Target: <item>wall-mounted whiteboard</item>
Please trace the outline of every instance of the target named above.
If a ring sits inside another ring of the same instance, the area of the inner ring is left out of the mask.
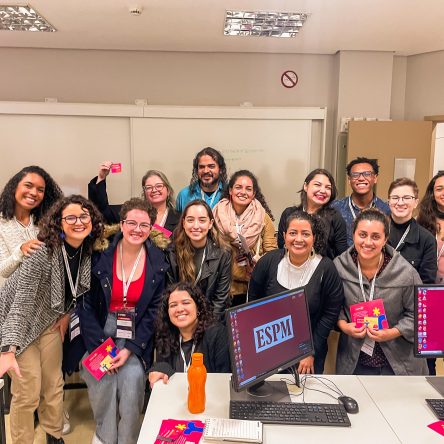
[[[86,193],[88,181],[97,174],[99,162],[106,160],[122,163],[122,173],[108,176],[107,185],[110,203],[120,203],[132,196],[139,196],[141,192],[141,178],[147,169],[160,169],[168,176],[176,192],[190,183],[193,156],[203,147],[211,146],[221,151],[226,159],[229,174],[239,169],[249,169],[257,176],[264,195],[277,220],[284,208],[297,202],[299,190],[306,175],[313,168],[322,166],[324,157],[326,109],[322,108],[277,108],[175,107],[85,104],[46,104],[11,102],[0,102],[1,166],[0,173],[0,189],[16,171],[27,165],[37,164],[46,169],[58,182],[66,193]]]

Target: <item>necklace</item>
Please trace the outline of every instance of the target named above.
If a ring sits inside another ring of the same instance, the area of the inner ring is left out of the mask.
[[[69,260],[72,260],[78,255],[82,248],[79,248],[71,257],[67,252],[65,248],[66,255]]]

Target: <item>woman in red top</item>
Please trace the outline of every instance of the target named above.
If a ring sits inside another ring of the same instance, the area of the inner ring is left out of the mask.
[[[80,328],[83,340],[88,352],[92,352],[109,337],[113,339],[119,351],[116,357],[112,359],[110,368],[99,382],[84,368],[80,371],[88,387],[88,393],[96,424],[96,432],[92,442],[97,443],[112,444],[116,443],[129,444],[136,443],[140,428],[140,415],[142,411],[147,371],[150,367],[155,313],[165,284],[165,274],[167,267],[163,252],[152,243],[149,238],[152,224],[156,219],[156,209],[142,199],[134,198],[124,203],[121,210],[120,232],[106,250],[97,257],[93,264],[91,288],[79,310]]]

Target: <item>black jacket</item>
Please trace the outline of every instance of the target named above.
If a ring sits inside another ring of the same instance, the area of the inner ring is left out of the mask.
[[[166,273],[168,268],[163,251],[158,248],[149,239],[144,243],[147,251],[146,261],[145,280],[141,296],[136,306],[135,335],[135,340],[126,340],[125,347],[140,358],[146,370],[151,364],[151,356],[154,333],[154,322],[157,315],[157,308],[162,293],[165,287]],[[103,330],[108,315],[111,298],[114,253],[118,242],[122,237],[121,233],[114,238],[113,242],[107,250],[93,257],[91,288],[85,295],[82,302],[78,306],[78,313],[80,320],[81,335],[85,349],[90,353],[107,339]]]
[[[201,276],[197,284],[207,298],[213,308],[213,312],[216,319],[220,321],[224,319],[225,310],[230,304],[231,268],[231,251],[217,247],[211,240],[208,240],[206,247],[206,256],[202,266]],[[170,284],[180,282],[178,265],[177,264],[175,246],[171,245],[166,251],[167,260],[170,266],[168,274],[168,280]]]
[[[195,346],[195,352],[203,353],[204,364],[208,373],[231,373],[229,349],[228,346],[228,336],[225,327],[220,324],[214,324],[206,330],[201,341]],[[156,353],[156,361],[149,370],[150,372],[155,371],[161,372],[166,374],[170,377],[175,371],[176,363],[178,359],[179,352],[164,357],[160,353]]]
[[[112,224],[120,222],[120,213],[121,205],[109,205],[106,187],[106,180],[102,180],[97,185],[97,175],[88,183],[88,197],[97,207],[102,214],[108,224]],[[180,214],[175,209],[169,208],[167,217],[164,228],[172,232],[174,231],[180,219]]]
[[[315,372],[319,374],[323,373],[325,357],[328,349],[327,340],[331,330],[335,327],[344,299],[343,284],[333,263],[329,258],[323,257],[306,286],[305,290],[310,314],[310,319],[315,351]],[[253,271],[249,286],[248,300],[252,301],[284,291],[289,289],[282,286],[277,280],[278,265],[284,256],[284,250],[275,250],[268,253],[259,260]]]
[[[432,234],[426,229],[418,224],[415,219],[411,219],[410,230],[403,243],[398,250],[401,255],[417,270],[423,283],[426,284],[432,284],[436,282],[437,268],[437,245],[436,240]],[[393,240],[390,235],[388,242],[394,249],[397,246],[393,244]]]
[[[325,222],[327,246],[326,255],[332,260],[344,252],[348,248],[347,241],[347,234],[345,222],[340,213],[334,208],[330,207],[321,219]],[[293,206],[285,209],[282,214],[279,222],[278,231],[278,248],[284,248],[284,236],[286,221],[289,215],[296,210],[302,210],[302,206]]]

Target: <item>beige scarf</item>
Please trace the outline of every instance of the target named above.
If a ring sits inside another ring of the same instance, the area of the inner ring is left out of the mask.
[[[223,199],[214,207],[213,211],[216,225],[223,234],[229,237],[230,241],[234,246],[238,246],[238,232],[245,237],[249,248],[253,249],[257,243],[260,237],[265,224],[265,210],[259,201],[254,199],[243,212],[240,216],[237,216],[233,207],[229,199]]]

